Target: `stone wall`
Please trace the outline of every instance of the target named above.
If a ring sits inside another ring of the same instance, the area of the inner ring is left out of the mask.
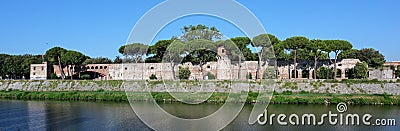
[[[146,83],[135,81],[64,81],[66,82],[56,81],[0,81],[0,90],[9,90],[32,91],[96,91],[100,89],[108,91],[125,91],[125,89],[140,92],[149,90],[156,92],[165,92],[168,90],[164,87],[169,87],[168,91],[181,92],[185,90],[192,92],[200,90],[204,92],[230,92],[231,89],[236,92],[247,91],[248,87],[252,91],[257,91],[261,86],[255,82],[233,82],[234,88],[230,88],[230,81],[207,81],[203,83],[199,83],[195,81],[191,81],[181,82],[179,86],[171,81],[166,81],[165,86],[162,81],[151,81]],[[365,84],[336,83],[314,82],[305,83],[289,82],[279,83],[279,82],[270,87],[274,87],[276,92],[281,93],[285,91],[300,92],[304,91],[312,93],[322,93],[345,94],[387,94],[400,95],[400,83]],[[149,85],[147,89],[145,85]]]
[[[377,69],[373,70],[370,70],[369,73],[369,79],[377,79],[382,80],[387,79],[391,79],[395,78],[394,75],[394,74],[393,70],[388,69],[384,69],[380,70],[381,69]]]

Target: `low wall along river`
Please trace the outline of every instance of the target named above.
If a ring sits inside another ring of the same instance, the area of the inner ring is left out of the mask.
[[[99,90],[110,91],[125,91],[125,87],[135,87],[129,90],[140,92],[146,91],[146,85],[152,90],[152,92],[168,92],[164,87],[174,87],[176,83],[169,81],[164,82],[160,81],[147,81],[145,86],[143,82],[134,81],[130,82],[118,81],[0,81],[0,90],[7,91],[13,90],[24,91],[95,91]],[[400,95],[400,83],[390,83],[386,82],[376,83],[330,83],[317,81],[315,82],[275,82],[274,87],[276,92],[281,93],[285,91],[292,91],[293,93],[300,92],[305,92],[325,94],[329,93],[336,94],[381,94]],[[194,81],[180,81],[180,86],[189,91],[196,91],[200,89],[203,84],[203,92],[231,92],[229,86],[232,82],[228,81],[207,81],[201,84],[201,83]],[[256,92],[260,85],[258,82],[233,82],[233,86],[244,87],[242,88],[234,88],[234,92],[246,91],[246,87],[250,87],[250,91]],[[182,92],[184,89],[176,88],[170,88],[169,91],[178,92]]]

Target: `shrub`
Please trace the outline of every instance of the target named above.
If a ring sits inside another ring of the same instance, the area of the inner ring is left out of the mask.
[[[80,78],[81,79],[88,80],[86,79],[91,79],[91,76],[88,74],[83,74],[85,75],[81,75]]]
[[[291,91],[285,91],[281,93],[284,95],[292,95],[294,93]]]
[[[303,90],[299,93],[302,94],[311,94],[308,92]]]
[[[333,70],[332,68],[328,68],[323,66],[319,68],[318,67],[317,74],[317,78],[320,79],[333,79]]]
[[[363,79],[367,78],[368,74],[367,75],[368,71],[368,67],[367,63],[363,62],[359,62],[359,64],[358,62],[354,68],[354,73],[355,71],[354,77],[358,79]]]
[[[248,73],[246,77],[248,79],[252,79],[252,74],[250,73]]]
[[[152,80],[156,80],[157,78],[155,74],[152,74],[149,78]]]
[[[179,67],[178,76],[179,79],[189,79],[189,77],[191,73],[189,69],[189,67]]]
[[[205,75],[209,78],[207,79],[216,79],[215,75],[214,75],[210,72],[209,72]]]

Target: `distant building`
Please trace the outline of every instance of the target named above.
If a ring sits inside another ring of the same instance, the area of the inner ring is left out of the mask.
[[[41,64],[31,64],[30,69],[30,79],[33,80],[46,80],[49,76],[51,73],[49,68],[50,66],[46,63],[48,62],[44,62]]]

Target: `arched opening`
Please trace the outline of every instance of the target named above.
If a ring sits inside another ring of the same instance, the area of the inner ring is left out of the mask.
[[[95,69],[98,69],[98,66],[95,66]]]
[[[336,78],[341,78],[342,74],[342,70],[341,69],[337,69],[336,76]]]
[[[100,66],[100,69],[103,69],[103,66]]]
[[[349,79],[354,79],[354,69],[346,69],[345,72],[345,77]]]
[[[80,74],[75,74],[73,77],[76,79],[89,80],[96,79],[107,76],[105,75],[97,72],[91,71],[83,71],[85,72],[80,72]]]
[[[92,65],[90,69],[94,69],[94,67]]]
[[[308,79],[310,75],[309,74],[310,71],[308,70],[302,70],[302,78],[307,78]]]
[[[299,77],[295,76],[295,71],[296,71],[296,74],[299,75],[299,71],[296,70],[293,70],[292,69],[291,74],[292,78],[297,78]]]

